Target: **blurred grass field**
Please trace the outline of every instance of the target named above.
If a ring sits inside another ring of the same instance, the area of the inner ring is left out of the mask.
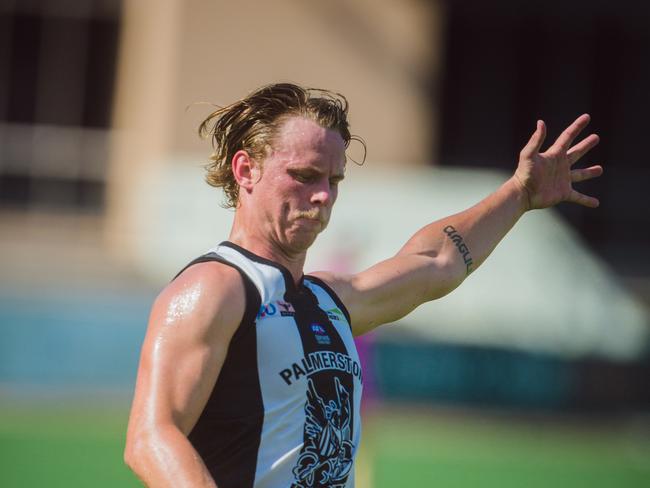
[[[16,406],[0,409],[0,487],[80,487],[85,486],[104,487],[141,486],[122,463],[122,455],[127,414],[126,408],[99,408],[85,409],[57,406],[46,409],[29,406],[20,408]]]
[[[642,488],[650,486],[650,433],[646,422],[643,426],[621,423],[602,425],[593,422],[577,424],[557,419],[532,420],[470,414],[432,413],[399,409],[395,411],[384,410],[368,419],[364,437],[372,465],[370,486],[385,488],[393,486],[458,488],[465,487],[533,488],[540,487]]]
[[[418,487],[534,487],[642,488],[650,486],[650,437],[647,427],[599,425],[575,426],[552,420],[536,423],[526,420],[513,421],[470,414],[439,414],[413,409],[383,409],[366,416],[362,449],[357,475],[359,488]],[[0,486],[7,488],[30,487],[118,487],[141,486],[121,461],[127,413],[126,408],[66,408],[60,405],[46,410],[34,407],[14,406],[0,409]]]

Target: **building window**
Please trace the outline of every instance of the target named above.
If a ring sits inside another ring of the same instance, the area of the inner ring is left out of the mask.
[[[0,208],[51,208],[98,212],[103,209],[104,191],[118,40],[121,4],[120,0],[68,1],[62,0],[18,1],[0,0]]]

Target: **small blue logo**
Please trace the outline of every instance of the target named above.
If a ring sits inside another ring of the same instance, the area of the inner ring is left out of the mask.
[[[328,336],[326,331],[322,325],[316,323],[312,323],[311,326],[312,332],[314,333],[316,341],[321,345],[331,345],[331,338]]]
[[[276,306],[271,303],[267,303],[269,304],[262,305],[257,315],[257,318],[264,318],[268,316],[272,316],[276,314],[277,310]]]

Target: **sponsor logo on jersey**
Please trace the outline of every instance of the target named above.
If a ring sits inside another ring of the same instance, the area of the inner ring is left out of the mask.
[[[273,316],[277,313],[278,307],[272,303],[267,303],[269,304],[264,304],[261,306],[259,311],[257,315],[257,318],[264,318],[268,317]]]
[[[263,304],[258,312],[257,319],[275,316],[279,312],[280,316],[285,317],[291,317],[295,316],[295,310],[292,304],[278,299],[277,301]],[[345,314],[337,307],[326,310],[325,311],[328,317],[332,321],[345,321]]]
[[[345,320],[344,314],[343,313],[338,307],[334,307],[334,308],[326,310],[327,315],[330,320],[342,321]]]
[[[323,345],[331,345],[331,338],[327,334],[325,328],[321,325],[316,323],[312,323],[310,327],[318,344]]]
[[[290,316],[294,316],[295,314],[295,310],[292,304],[287,302],[281,301],[277,301],[277,305],[280,311],[281,316],[285,317]]]
[[[292,304],[290,303],[279,300],[268,303],[261,306],[257,316],[258,319],[263,318],[275,316],[279,312],[280,316],[285,317],[290,317],[295,316],[295,310]]]

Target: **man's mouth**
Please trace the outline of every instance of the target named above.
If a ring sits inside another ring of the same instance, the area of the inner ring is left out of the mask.
[[[301,219],[309,220],[314,221],[321,222],[322,220],[322,216],[319,210],[315,209],[314,210],[304,211],[299,212],[296,216],[296,220]]]
[[[321,224],[321,220],[318,218],[311,218],[303,216],[301,216],[296,218],[297,221],[305,222],[311,224]]]

